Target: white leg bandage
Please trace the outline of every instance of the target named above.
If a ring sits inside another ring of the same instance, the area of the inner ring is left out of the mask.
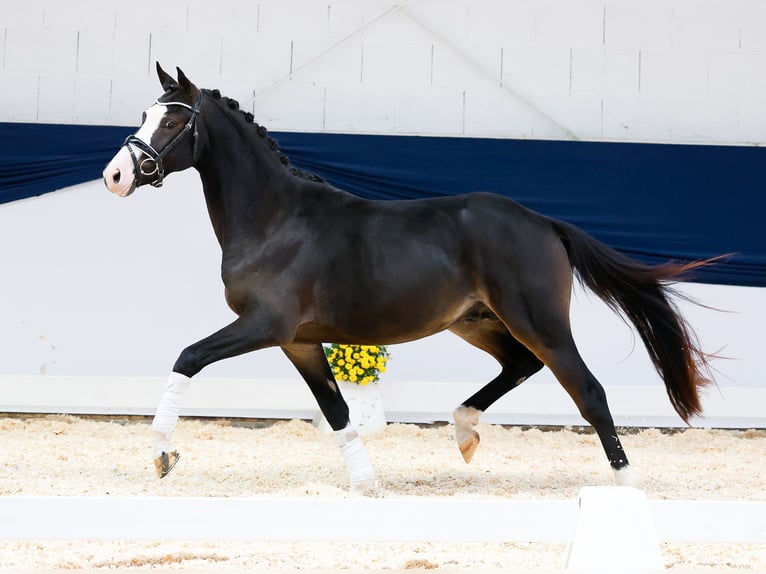
[[[373,486],[375,481],[375,473],[356,429],[353,425],[349,424],[345,429],[335,432],[336,442],[338,445],[349,473],[350,481],[352,490],[366,487]]]
[[[177,424],[178,419],[183,399],[192,379],[181,374],[173,372],[169,377],[165,387],[152,424],[155,446],[155,457],[164,452],[170,452],[174,450],[170,441]]]

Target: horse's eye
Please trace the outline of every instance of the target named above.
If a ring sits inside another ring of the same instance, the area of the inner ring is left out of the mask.
[[[163,124],[165,129],[172,129],[176,127],[176,122],[172,120],[168,120]]]

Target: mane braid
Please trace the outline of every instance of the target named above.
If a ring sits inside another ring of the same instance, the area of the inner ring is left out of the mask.
[[[281,152],[277,141],[268,134],[268,130],[263,126],[254,121],[254,114],[239,109],[239,101],[221,95],[220,90],[215,89],[211,90],[203,90],[206,94],[210,95],[213,99],[221,101],[231,110],[236,113],[247,123],[253,126],[258,136],[267,140],[267,145],[277,156],[281,164],[294,176],[308,181],[320,183],[326,183],[324,179],[320,176],[291,165],[287,156]]]

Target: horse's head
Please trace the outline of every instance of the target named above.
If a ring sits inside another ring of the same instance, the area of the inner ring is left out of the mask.
[[[118,152],[105,168],[103,174],[106,187],[112,192],[122,197],[130,195],[137,187],[147,184],[160,187],[166,174],[187,169],[196,161],[198,138],[196,123],[201,103],[201,92],[179,68],[177,80],[165,72],[157,62],[157,73],[164,92],[156,102],[144,112],[142,125],[134,135],[128,137]]]

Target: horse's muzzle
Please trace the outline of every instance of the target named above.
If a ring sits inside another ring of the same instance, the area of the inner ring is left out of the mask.
[[[133,162],[129,152],[126,147],[122,147],[105,168],[103,172],[104,183],[108,190],[121,197],[127,197],[137,188],[137,178],[135,174]]]

